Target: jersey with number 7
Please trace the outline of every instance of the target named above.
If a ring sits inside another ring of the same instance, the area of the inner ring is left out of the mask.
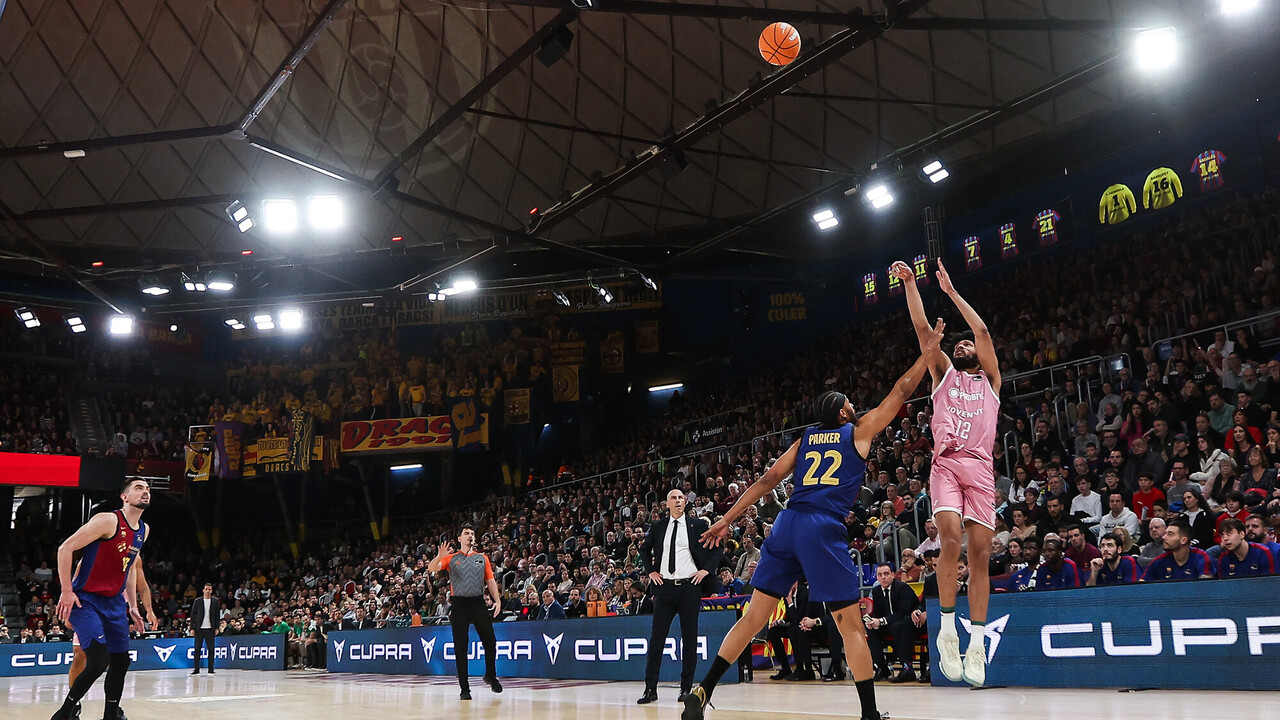
[[[854,423],[847,423],[837,428],[807,428],[799,442],[793,478],[794,491],[787,508],[805,508],[833,513],[842,518],[854,508],[865,474],[865,461],[857,452],[854,442]]]

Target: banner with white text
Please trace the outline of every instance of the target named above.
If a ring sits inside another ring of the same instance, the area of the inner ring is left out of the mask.
[[[281,634],[223,636],[216,638],[214,652],[214,669],[285,670],[285,635]],[[0,644],[0,677],[42,675],[65,675],[70,667],[74,651],[70,642],[49,643]],[[194,665],[194,639],[187,637],[138,640],[131,640],[129,653],[131,658],[130,671],[170,669],[191,669]],[[207,651],[201,651],[202,667],[207,667]]]

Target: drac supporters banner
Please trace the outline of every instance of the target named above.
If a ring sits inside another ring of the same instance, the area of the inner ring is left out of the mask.
[[[640,681],[644,676],[653,616],[626,616],[605,618],[495,623],[497,670],[499,676],[553,679],[586,679]],[[330,672],[431,675],[454,675],[456,654],[449,625],[372,630],[331,632],[328,639],[327,668]],[[723,611],[701,612],[697,645],[698,677],[707,672],[723,637],[736,620],[735,613]],[[660,677],[662,681],[678,682],[681,668],[681,644],[678,621],[672,627],[674,636],[666,639]],[[483,647],[473,632],[465,650],[470,675],[478,677],[485,672]],[[736,672],[728,672],[721,683],[737,682]]]
[[[214,654],[214,669],[285,670],[285,636],[281,634],[224,636],[217,638]],[[69,670],[73,656],[73,649],[70,642],[49,643],[0,644],[0,677],[42,675],[65,675]],[[129,653],[131,657],[130,671],[169,669],[191,669],[194,664],[194,639],[182,638],[131,640]],[[206,666],[207,660],[202,659],[202,667]],[[200,655],[207,659],[207,651]]]
[[[1280,690],[1280,576],[1232,580],[1159,583],[1054,591],[992,594],[985,633],[988,658],[986,685],[1061,688],[1094,687],[1179,689]],[[958,597],[957,616],[962,648],[968,645],[968,602]],[[933,685],[953,685],[939,672],[937,653],[931,653]],[[928,627],[939,627],[938,604],[930,603]]]

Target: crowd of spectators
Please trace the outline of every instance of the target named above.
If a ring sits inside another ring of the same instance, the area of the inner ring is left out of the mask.
[[[991,328],[1006,376],[1071,361],[1080,365],[1024,383],[1007,381],[994,469],[999,523],[991,570],[1009,590],[1070,586],[1066,562],[1077,566],[1076,585],[1085,584],[1096,565],[1128,554],[1142,572],[1164,554],[1202,553],[1218,568],[1224,522],[1240,520],[1249,541],[1277,550],[1275,528],[1280,522],[1279,367],[1272,344],[1279,336],[1275,317],[1243,325],[1229,335],[1215,328],[1277,310],[1279,257],[1268,249],[1257,268],[1238,272],[1237,248],[1260,239],[1265,218],[1280,211],[1280,193],[1271,191],[1183,214],[1164,226],[1077,254],[1036,262],[966,293]],[[290,632],[293,661],[314,664],[323,648],[315,639],[333,627],[428,623],[448,612],[447,579],[425,572],[426,562],[463,521],[473,524],[501,586],[506,618],[645,613],[652,603],[637,550],[668,489],[678,486],[690,496],[689,512],[714,519],[760,477],[812,419],[811,400],[831,386],[846,392],[859,410],[874,406],[918,351],[902,311],[831,336],[800,358],[712,393],[679,398],[669,416],[636,428],[620,441],[566,464],[556,476],[569,481],[406,524],[392,539],[373,542],[356,526],[335,529],[296,559],[262,549],[288,545],[259,537],[207,554],[178,542],[147,557],[163,632],[183,635],[186,607],[204,581],[213,581],[230,632]],[[459,392],[497,394],[505,382],[537,382],[544,377],[543,345],[520,333],[493,343],[478,332],[449,344],[437,355],[401,351],[393,331],[324,334],[293,358],[244,355],[226,400],[210,399],[205,420],[236,416],[270,433],[284,411],[304,406],[321,418],[442,412],[441,400]],[[873,442],[862,501],[846,519],[849,541],[866,563],[885,560],[908,582],[926,578],[936,560],[936,529],[929,520],[930,408],[924,400],[906,406],[899,421]],[[748,592],[757,557],[792,489],[786,482],[738,520],[725,551],[720,581],[726,593]],[[744,406],[713,449],[686,449],[678,422]],[[200,412],[202,398],[155,392],[153,406]],[[150,423],[139,404],[122,417],[122,425]],[[50,591],[36,576],[26,594],[41,602]],[[25,555],[25,576],[50,552]],[[1120,368],[1091,358],[1122,355]],[[1161,349],[1157,340],[1189,333]]]

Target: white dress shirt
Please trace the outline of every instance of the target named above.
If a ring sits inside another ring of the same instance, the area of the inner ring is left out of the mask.
[[[665,580],[676,580],[689,579],[699,571],[689,548],[687,524],[688,520],[687,514],[676,518],[671,518],[663,540],[659,565],[659,571]],[[676,567],[675,573],[669,572],[669,555],[671,547],[671,534],[675,532],[675,545]]]

